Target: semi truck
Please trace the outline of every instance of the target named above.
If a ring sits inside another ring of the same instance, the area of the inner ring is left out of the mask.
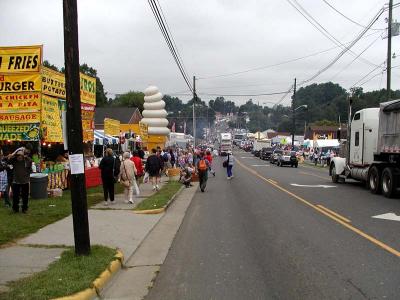
[[[331,162],[329,169],[329,173],[334,183],[343,182],[347,179],[352,179],[366,183],[367,188],[374,194],[378,194],[382,193],[385,197],[391,198],[397,195],[400,189],[400,100],[388,101],[390,102],[381,103],[379,108],[367,108],[356,112],[353,118],[349,120],[347,139],[342,148],[346,154],[346,157],[334,157]],[[349,116],[351,116],[351,100],[349,103]]]
[[[219,138],[219,154],[222,156],[229,154],[232,154],[232,137],[231,133],[220,133]]]

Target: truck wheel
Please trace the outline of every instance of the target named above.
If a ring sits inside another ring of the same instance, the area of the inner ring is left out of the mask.
[[[370,170],[368,176],[368,183],[371,193],[376,194],[380,194],[382,185],[381,184],[381,175],[379,170],[376,166],[372,166]]]
[[[338,183],[339,179],[339,177],[336,173],[336,169],[334,165],[335,164],[331,164],[331,178],[333,183]]]
[[[393,172],[393,169],[389,167],[387,167],[383,170],[382,175],[382,193],[385,197],[390,198],[394,197],[396,192],[396,185]]]

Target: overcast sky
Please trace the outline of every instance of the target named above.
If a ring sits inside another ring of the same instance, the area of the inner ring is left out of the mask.
[[[337,46],[316,29],[286,0],[159,0],[189,76],[206,77],[235,72],[276,64],[332,48]],[[78,0],[80,59],[96,69],[110,97],[115,94],[135,90],[143,91],[150,84],[157,85],[162,93],[176,93],[188,90],[166,45],[147,1],[143,0]],[[63,47],[62,0],[0,0],[0,45],[5,46],[39,44],[44,44],[44,59],[58,66],[62,66],[64,62]],[[309,78],[329,63],[342,50],[338,47],[327,52],[294,62],[237,75],[198,80],[196,84],[199,93],[244,94],[253,94],[286,91],[291,85],[296,76],[299,83]],[[367,34],[352,49],[356,54],[347,53],[334,65],[310,83],[333,81],[347,89],[375,68],[370,63],[381,65],[386,59],[387,40],[380,37],[383,31],[367,31]],[[329,7],[323,0],[296,0],[300,5],[332,35],[342,43],[353,41],[363,28],[347,20]],[[366,26],[387,1],[381,0],[327,0],[331,5],[351,19]],[[373,79],[363,85],[364,91],[386,87],[386,76],[379,67],[360,83],[376,75]],[[226,97],[241,105],[250,98],[260,103],[277,102],[282,96]],[[392,66],[400,66],[399,37],[393,37],[392,51],[399,55],[397,59],[392,60]],[[400,89],[400,68],[393,68],[392,89]],[[372,27],[386,28],[387,10]],[[345,69],[357,54],[369,47],[361,56],[366,62],[358,59]],[[400,8],[396,8],[393,13],[394,19],[399,19]],[[208,100],[214,97],[201,95],[202,100]],[[282,103],[287,104],[290,100],[289,95]],[[183,100],[189,97],[180,96]]]

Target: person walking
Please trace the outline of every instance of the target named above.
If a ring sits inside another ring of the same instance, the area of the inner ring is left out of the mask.
[[[206,155],[204,157],[209,163],[209,170],[213,175],[215,178],[215,170],[212,169],[212,164],[213,158],[211,153],[212,152],[208,150],[207,152],[206,150]]]
[[[108,198],[110,201],[110,205],[114,204],[115,194],[115,187],[116,179],[118,176],[120,168],[120,162],[118,158],[113,156],[113,151],[110,147],[105,150],[105,155],[102,159],[99,165],[99,169],[101,170],[101,177],[103,185],[104,203],[106,205],[108,205]]]
[[[235,160],[233,155],[228,153],[226,160],[225,158],[225,163],[227,167],[227,179],[229,180],[233,178],[234,177],[233,174],[232,170],[234,165],[234,160]]]
[[[157,155],[157,153],[156,149],[152,149],[152,153],[147,159],[145,167],[145,171],[149,173],[149,176],[153,186],[153,191],[155,190],[159,190],[159,186],[158,185],[160,178],[161,170],[163,169],[163,165],[161,160]]]
[[[28,150],[22,147],[18,149],[7,157],[10,165],[11,163],[13,170],[13,180],[12,184],[13,200],[13,210],[15,213],[19,213],[19,208],[20,196],[22,199],[22,213],[26,213],[28,209],[29,190],[30,176],[32,169],[32,159],[28,155]]]
[[[205,159],[203,151],[199,156],[196,167],[198,172],[199,178],[199,183],[201,192],[204,192],[205,190],[208,178],[208,176],[209,162]]]
[[[133,162],[129,159],[130,157],[130,153],[128,152],[124,152],[123,155],[123,160],[120,167],[120,172],[119,177],[124,186],[125,203],[127,203],[134,204],[133,197],[133,191],[134,185],[137,185],[136,180],[137,171],[134,162]]]
[[[137,198],[139,196],[140,196],[139,184],[138,180],[144,175],[144,171],[142,161],[139,155],[138,151],[134,150],[132,153],[133,156],[129,159],[135,164],[136,171],[137,169],[136,179],[134,183],[134,186]]]

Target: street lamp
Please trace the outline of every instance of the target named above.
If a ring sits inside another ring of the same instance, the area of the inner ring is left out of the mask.
[[[292,120],[293,118],[292,123],[292,151],[294,148],[294,143],[295,127],[295,111],[296,111],[301,108],[306,108],[307,110],[308,106],[306,105],[301,105],[296,108],[295,109],[293,105],[292,116]]]

